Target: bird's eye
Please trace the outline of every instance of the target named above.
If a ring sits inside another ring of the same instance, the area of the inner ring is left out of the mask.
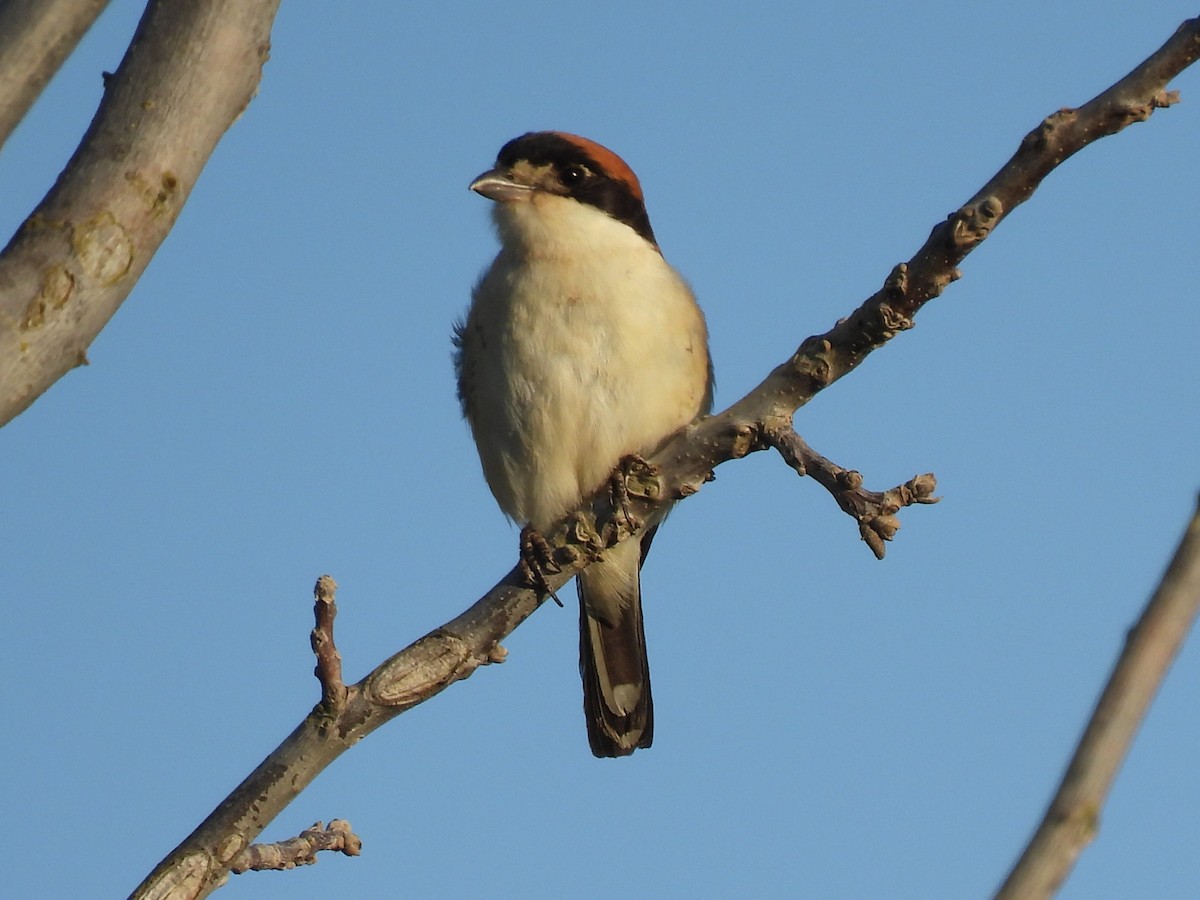
[[[567,167],[562,171],[561,178],[564,185],[571,186],[578,184],[586,178],[590,171],[584,166],[576,164]]]

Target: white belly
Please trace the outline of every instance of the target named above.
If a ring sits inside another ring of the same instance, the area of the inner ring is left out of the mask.
[[[708,389],[708,361],[704,321],[687,285],[652,246],[643,242],[644,253],[620,248],[621,267],[604,252],[589,254],[586,263],[569,266],[554,257],[517,265],[502,253],[478,285],[462,336],[462,364],[470,382],[464,391],[464,405],[477,442],[486,478],[502,509],[516,521],[545,528],[603,483],[624,455],[649,451],[704,410]]]

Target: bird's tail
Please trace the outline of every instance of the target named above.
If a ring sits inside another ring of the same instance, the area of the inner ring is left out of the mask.
[[[640,596],[641,541],[629,540],[606,552],[605,557],[590,566],[577,577],[580,606],[580,663],[588,737],[593,754],[598,757],[627,756],[637,749],[651,746],[653,734],[653,711]]]

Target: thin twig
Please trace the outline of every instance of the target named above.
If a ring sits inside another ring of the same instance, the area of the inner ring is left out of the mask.
[[[333,627],[337,612],[336,597],[337,584],[332,577],[326,574],[319,578],[314,589],[315,602],[314,613],[316,624],[311,633],[311,646],[316,658],[315,674],[321,684],[322,698],[321,705],[328,715],[336,715],[345,704],[347,689],[342,679],[342,660],[334,642]]]
[[[1037,900],[1053,896],[1072,869],[1077,858],[1098,831],[1101,810],[1117,774],[1150,705],[1200,611],[1200,509],[1199,505],[1161,582],[1131,632],[1043,820],[996,896],[997,900]]]
[[[764,432],[764,438],[800,476],[810,476],[828,490],[843,511],[857,520],[862,538],[878,559],[883,559],[886,551],[885,542],[893,540],[901,525],[896,513],[902,508],[915,504],[932,504],[940,501],[932,495],[936,489],[936,479],[932,473],[916,476],[905,483],[880,493],[867,489],[859,472],[842,468],[812,449],[790,426],[781,425]]]
[[[340,852],[348,856],[357,856],[361,854],[362,841],[354,834],[348,821],[335,818],[326,828],[319,821],[296,837],[273,843],[254,844],[242,851],[230,866],[230,871],[237,875],[249,871],[278,870],[290,869],[300,865],[311,865],[317,863],[317,853],[324,851]]]

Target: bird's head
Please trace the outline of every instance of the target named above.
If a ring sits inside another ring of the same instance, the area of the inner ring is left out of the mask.
[[[509,237],[540,242],[547,227],[559,236],[578,228],[601,230],[602,226],[587,224],[597,213],[628,228],[657,249],[640,184],[632,169],[616,154],[594,141],[560,131],[529,132],[506,143],[498,154],[495,166],[472,181],[470,189],[497,203],[495,215],[503,240]]]

